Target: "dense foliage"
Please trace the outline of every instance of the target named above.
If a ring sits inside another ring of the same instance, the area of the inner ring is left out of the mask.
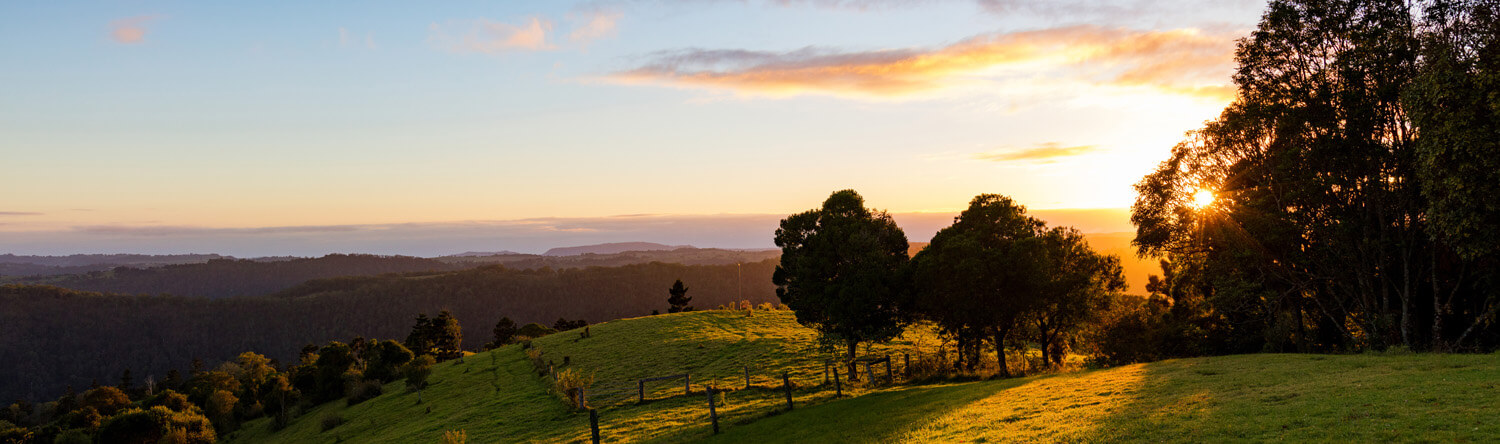
[[[782,249],[782,256],[772,278],[781,301],[795,311],[798,322],[816,329],[831,341],[840,342],[847,347],[851,379],[856,377],[853,360],[860,342],[885,341],[901,334],[904,314],[899,306],[906,286],[901,278],[908,261],[908,243],[905,235],[888,213],[865,208],[863,198],[851,189],[834,192],[819,209],[792,215],[782,221],[775,234],[775,244]]]
[[[1238,99],[1219,116],[1176,147],[1170,158],[1137,185],[1139,196],[1133,210],[1140,253],[1164,257],[1168,275],[1153,291],[1184,325],[1162,325],[1165,330],[1204,329],[1183,352],[1229,353],[1268,350],[1324,351],[1378,349],[1395,346],[1432,350],[1491,348],[1500,344],[1494,315],[1500,303],[1500,266],[1496,255],[1500,145],[1496,143],[1496,38],[1500,29],[1495,1],[1439,0],[1414,6],[1405,1],[1283,0],[1271,2],[1257,30],[1239,43]],[[1212,205],[1195,208],[1192,196],[1208,189],[1217,195]]]

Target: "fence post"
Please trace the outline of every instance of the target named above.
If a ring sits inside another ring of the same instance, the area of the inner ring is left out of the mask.
[[[825,360],[824,363],[824,380],[823,384],[826,385],[829,383],[829,369],[831,365],[829,361]]]
[[[644,393],[645,395],[644,388],[644,380],[638,380],[638,384],[639,400],[638,402],[644,402]]]
[[[790,384],[788,372],[785,369],[783,372],[783,380],[787,403],[789,410],[793,409],[793,405],[792,388]]]
[[[744,366],[745,385],[745,389],[749,389],[751,387],[750,374],[748,366]]]
[[[866,372],[869,379],[868,380],[872,385],[876,383],[876,378],[873,372],[873,361],[866,361]]]
[[[889,354],[886,354],[885,359],[885,366],[887,371],[887,375],[888,383],[893,381],[893,377],[891,360]]]
[[[684,395],[690,395],[690,385],[691,387],[690,378],[690,374],[684,374],[685,386],[685,390]]]
[[[581,409],[586,408],[586,388],[582,387],[579,387],[577,393],[577,408]]]
[[[833,380],[835,387],[836,393],[836,397],[841,397],[841,387],[839,375],[839,370],[837,366],[833,366]]]
[[[903,367],[906,378],[911,378],[910,361],[910,357],[909,353],[903,353],[904,359],[904,363]]]
[[[601,436],[598,424],[598,414],[595,409],[589,408],[590,416],[590,423],[592,442],[594,444],[601,444]]]
[[[715,390],[712,388],[707,388],[706,391],[708,394],[708,403],[710,416],[712,425],[714,435],[719,433],[719,426],[715,406]]]

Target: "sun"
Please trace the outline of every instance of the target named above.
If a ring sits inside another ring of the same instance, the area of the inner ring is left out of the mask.
[[[1193,194],[1192,198],[1191,207],[1200,209],[1208,206],[1214,203],[1215,199],[1215,195],[1212,190],[1205,188],[1204,189],[1200,189]]]

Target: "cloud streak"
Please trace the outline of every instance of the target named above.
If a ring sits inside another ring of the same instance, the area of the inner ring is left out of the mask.
[[[433,23],[429,25],[429,42],[438,48],[453,52],[473,52],[491,54],[520,51],[543,51],[555,49],[549,38],[554,26],[550,20],[537,16],[527,17],[520,25],[483,19],[468,21],[451,21],[443,25]]]
[[[600,39],[614,36],[617,31],[617,23],[622,16],[621,12],[608,10],[591,10],[585,12],[568,14],[570,20],[577,23],[569,35],[569,40],[574,43],[585,44]]]
[[[36,216],[43,215],[43,213],[35,212],[4,211],[0,211],[0,216]]]
[[[973,80],[1042,75],[1117,87],[1146,87],[1170,93],[1223,99],[1232,91],[1227,85],[1232,68],[1234,40],[1230,35],[1209,34],[1195,29],[1148,31],[1081,25],[1029,31],[983,34],[944,47],[848,51],[811,47],[785,52],[692,48],[654,53],[636,68],[614,73],[607,79],[626,84],[645,84],[733,91],[743,93],[776,96],[811,94],[871,97],[899,97],[931,92]]]
[[[976,154],[974,157],[979,160],[1003,162],[1010,161],[1036,161],[1049,162],[1059,158],[1076,156],[1092,152],[1098,151],[1099,147],[1094,145],[1064,146],[1054,142],[1049,142],[1030,148],[1015,150],[1009,150]]]
[[[110,38],[117,43],[128,44],[136,44],[144,42],[148,31],[147,25],[161,17],[157,15],[144,15],[115,20],[109,24],[110,30]]]

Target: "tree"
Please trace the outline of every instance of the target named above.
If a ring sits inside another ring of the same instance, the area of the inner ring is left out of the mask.
[[[417,355],[427,354],[433,355],[439,362],[462,356],[461,344],[462,340],[462,331],[457,319],[447,310],[442,310],[437,317],[429,319],[425,314],[419,314],[405,342],[406,347]]]
[[[517,335],[522,337],[533,338],[549,335],[558,332],[554,329],[538,323],[531,323],[522,327],[518,330]]]
[[[1191,293],[1260,342],[1239,341],[1219,347],[1224,353],[1267,349],[1331,350],[1381,349],[1392,345],[1443,350],[1460,344],[1493,313],[1499,298],[1492,285],[1479,284],[1496,276],[1493,269],[1464,251],[1482,251],[1495,234],[1471,229],[1491,216],[1495,186],[1493,119],[1488,117],[1484,68],[1466,64],[1464,54],[1486,54],[1487,44],[1449,45],[1443,42],[1485,42],[1491,25],[1470,28],[1464,18],[1494,17],[1473,5],[1494,5],[1491,1],[1433,1],[1424,27],[1434,40],[1420,46],[1411,3],[1397,0],[1279,0],[1271,2],[1255,33],[1241,41],[1236,55],[1238,98],[1222,114],[1173,149],[1172,156],[1136,186],[1139,195],[1132,212],[1139,252],[1187,265],[1204,275],[1182,280],[1201,283]],[[1199,190],[1213,190],[1216,202],[1201,209],[1189,204]],[[1472,10],[1454,17],[1441,12],[1453,8]]]
[[[366,352],[364,376],[384,383],[394,381],[400,377],[400,367],[414,358],[414,354],[400,343],[392,340],[377,341],[373,346],[367,348]]]
[[[1048,231],[1040,238],[1044,247],[1039,253],[1043,262],[1042,284],[1038,289],[1037,305],[1032,316],[1044,362],[1060,364],[1066,351],[1062,346],[1066,336],[1076,332],[1087,322],[1094,321],[1127,286],[1118,257],[1099,254],[1092,249],[1079,231],[1069,227],[1057,227]]]
[[[83,393],[80,407],[91,407],[95,409],[104,416],[111,416],[121,409],[129,406],[131,402],[128,396],[120,390],[114,387],[106,386],[96,387]]]
[[[1015,329],[1020,318],[1035,306],[1041,278],[1045,273],[1037,260],[1043,223],[1027,215],[1024,207],[1001,195],[985,194],[975,197],[952,225],[939,231],[928,246],[913,257],[911,264],[915,294],[911,308],[934,322],[959,341],[960,363],[968,356],[968,367],[972,370],[978,358],[977,347],[987,335],[994,345],[1001,375],[1009,377],[1005,351],[1006,339]]]
[[[667,313],[674,313],[690,311],[694,308],[688,305],[691,301],[692,297],[686,296],[688,289],[679,278],[668,290],[669,294],[668,302],[670,306]]]
[[[409,362],[403,367],[403,371],[406,387],[417,391],[418,395],[417,403],[421,403],[421,390],[426,387],[428,377],[431,373],[431,368],[436,362],[432,356],[428,355],[420,355]]]
[[[499,347],[511,343],[517,333],[517,326],[514,321],[507,317],[502,317],[496,324],[492,330],[494,337],[493,341],[485,347],[487,350]]]
[[[817,329],[827,340],[842,342],[847,348],[851,379],[855,378],[855,357],[859,343],[886,341],[900,334],[907,320],[900,307],[906,286],[902,279],[902,271],[909,259],[907,238],[887,212],[865,209],[863,198],[851,189],[833,192],[820,208],[789,216],[781,221],[774,242],[783,252],[773,276],[776,292],[781,301],[793,310],[799,323]]]

